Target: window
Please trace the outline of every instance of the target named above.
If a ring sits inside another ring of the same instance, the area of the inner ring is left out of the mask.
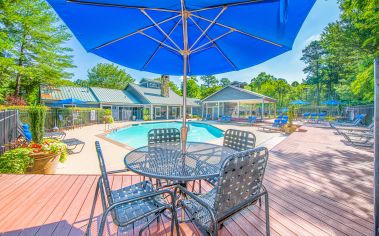
[[[155,107],[155,115],[156,117],[160,117],[161,115],[161,107]]]

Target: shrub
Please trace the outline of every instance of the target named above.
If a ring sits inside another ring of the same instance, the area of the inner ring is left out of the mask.
[[[149,121],[151,117],[150,116],[150,110],[146,108],[144,108],[143,111],[143,120],[145,121]]]
[[[46,116],[46,107],[44,106],[31,106],[28,111],[30,119],[30,128],[32,135],[32,141],[39,144],[42,143],[44,135],[44,128]]]
[[[293,122],[295,114],[295,108],[294,106],[290,106],[288,112],[288,124],[291,125],[293,124]]]
[[[105,108],[104,113],[103,119],[106,124],[110,124],[114,122],[112,114],[112,111],[108,109],[106,109]]]
[[[8,173],[21,174],[25,173],[27,167],[32,163],[32,159],[29,155],[32,151],[28,148],[16,148],[16,149],[5,152],[1,157],[0,155],[0,173]]]
[[[5,103],[10,106],[26,106],[27,104],[25,100],[21,97],[13,95],[8,95],[5,99]]]

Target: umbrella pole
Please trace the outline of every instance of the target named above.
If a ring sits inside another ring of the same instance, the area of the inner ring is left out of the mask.
[[[181,13],[182,17],[183,37],[183,46],[184,48],[181,53],[182,53],[183,57],[183,92],[182,97],[183,95],[182,123],[181,131],[182,151],[183,155],[186,151],[186,145],[188,129],[186,125],[186,110],[187,102],[186,98],[187,94],[187,62],[189,54],[188,45],[188,34],[187,21],[189,16],[189,12],[185,10],[184,0],[181,0]]]

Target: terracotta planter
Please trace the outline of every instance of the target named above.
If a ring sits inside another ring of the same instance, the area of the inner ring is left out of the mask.
[[[55,174],[57,166],[60,156],[60,152],[56,153],[41,153],[31,154],[31,156],[34,160],[33,164],[29,167],[27,168],[26,173],[27,174]]]

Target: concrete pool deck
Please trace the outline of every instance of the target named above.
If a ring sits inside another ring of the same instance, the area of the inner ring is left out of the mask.
[[[94,143],[98,140],[101,145],[105,159],[108,171],[122,169],[125,167],[123,161],[126,154],[133,150],[132,148],[126,146],[108,139],[104,138],[104,135],[107,131],[104,124],[100,124],[96,125],[92,125],[65,131],[67,134],[66,139],[71,138],[78,138],[86,143],[81,153],[75,153],[70,155],[65,163],[59,164],[56,174],[100,174],[96,152]],[[278,133],[265,133],[257,130],[257,127],[231,123],[205,122],[223,130],[232,129],[238,129],[252,132],[256,135],[257,141],[257,146],[266,146],[269,150],[271,149],[285,139],[288,136]],[[111,125],[112,129],[117,128],[125,127],[132,124],[139,123],[143,123],[140,121],[135,122],[127,122],[115,123]],[[220,144],[221,146],[223,138],[219,138],[208,141],[209,143]],[[154,121],[158,123],[163,121]]]

